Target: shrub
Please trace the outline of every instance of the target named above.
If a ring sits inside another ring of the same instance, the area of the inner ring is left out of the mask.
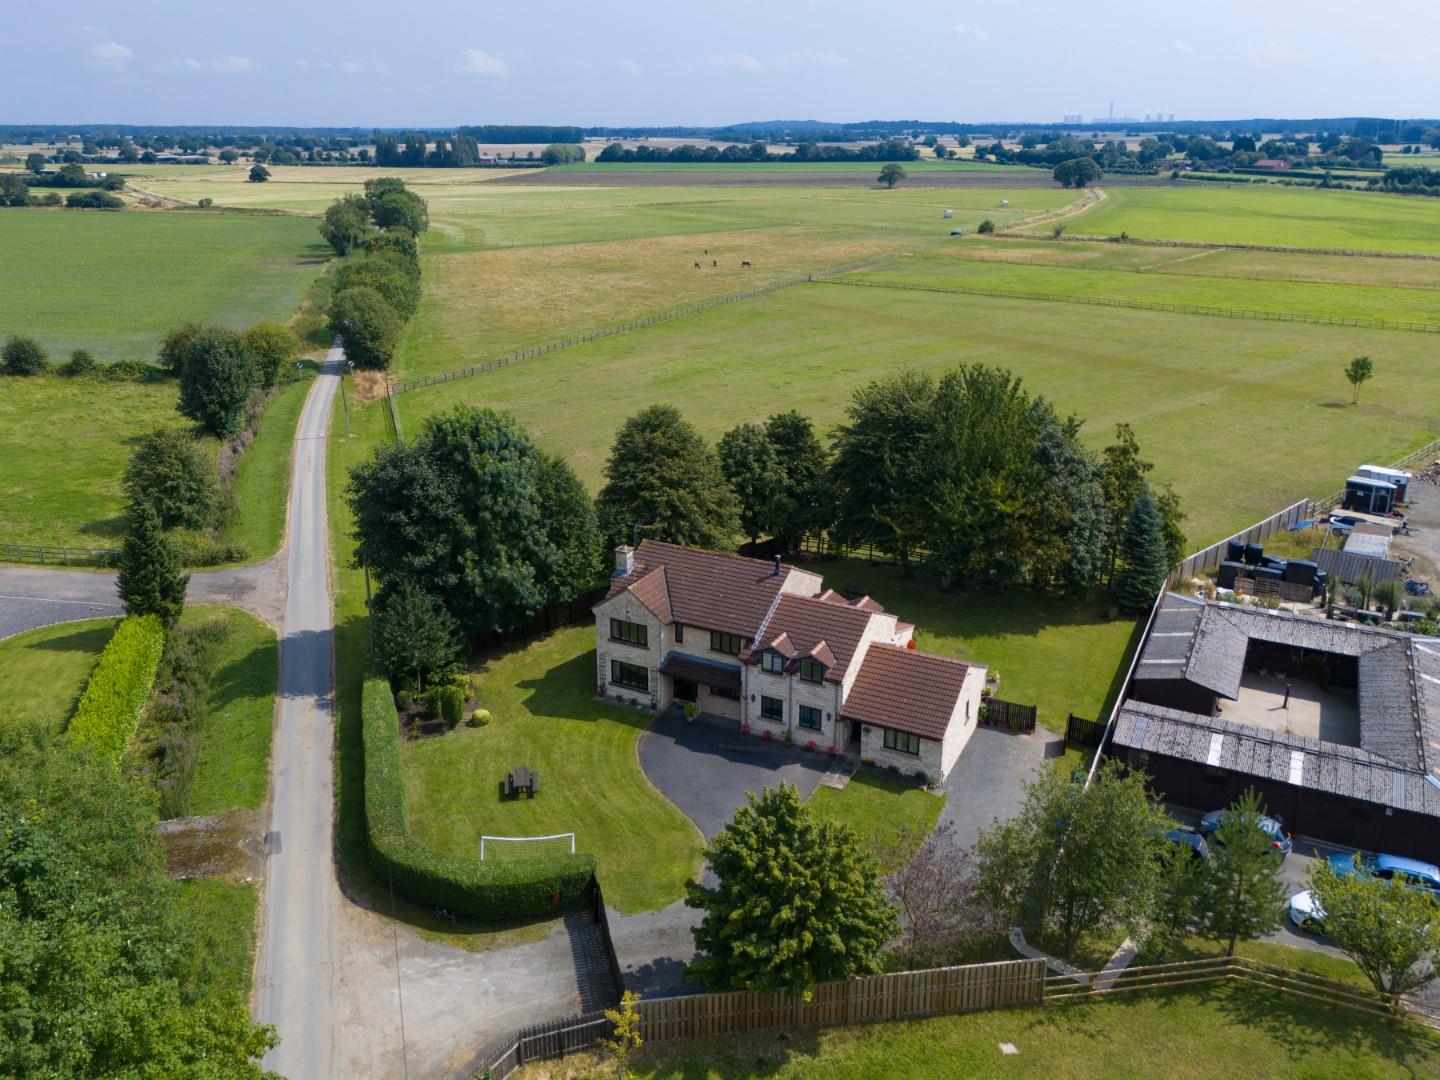
[[[275,385],[283,368],[292,363],[301,352],[301,341],[288,326],[272,322],[259,322],[242,332],[241,343],[255,368],[262,387],[269,388]]]
[[[103,376],[112,381],[125,381],[129,380],[138,381],[146,379],[156,373],[158,369],[154,365],[142,360],[123,360],[113,362],[103,367]]]
[[[462,717],[465,700],[465,693],[461,688],[453,684],[447,684],[439,687],[435,690],[434,695],[438,712],[448,727],[453,728],[457,725]]]
[[[992,220],[986,219],[979,224],[977,231],[982,234],[992,234],[995,230],[995,226]]]
[[[113,210],[122,208],[124,204],[120,198],[102,191],[74,192],[66,197],[65,205],[70,208],[87,208]]]
[[[165,630],[158,616],[130,616],[122,620],[101,655],[84,690],[67,730],[67,738],[72,746],[88,745],[117,766],[136,730],[158,668],[165,641]]]
[[[487,709],[479,708],[472,713],[469,722],[471,727],[477,728],[487,726],[490,722],[492,718],[491,714]]]
[[[203,197],[198,200],[198,208],[205,209],[211,208],[214,204],[213,198],[209,197]]]
[[[47,364],[47,356],[42,346],[33,338],[13,336],[7,340],[0,353],[7,374],[16,375],[31,375],[43,372]]]
[[[369,857],[377,873],[392,879],[398,892],[424,906],[438,906],[470,918],[492,923],[551,916],[561,911],[580,911],[588,904],[596,863],[593,855],[544,854],[523,860],[496,862],[439,853],[419,843],[410,835],[403,765],[400,754],[398,718],[386,679],[378,673],[368,674],[362,690],[362,745],[364,761],[364,796]]]
[[[213,464],[208,460],[195,439],[187,433],[173,428],[158,428],[145,437],[132,455],[122,480],[122,487],[133,502],[149,502],[165,528],[180,526],[198,529],[212,524],[221,505],[222,495]]]
[[[86,375],[94,372],[99,368],[99,364],[91,352],[84,349],[77,349],[72,352],[68,361],[59,367],[59,373],[64,376],[71,377]]]
[[[397,709],[403,711],[408,710],[414,704],[414,695],[408,690],[401,690],[395,692],[395,701]]]
[[[923,785],[928,785],[928,774],[923,770],[916,770],[913,777]]]

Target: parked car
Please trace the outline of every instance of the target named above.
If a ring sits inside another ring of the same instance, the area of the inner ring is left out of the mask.
[[[1347,515],[1332,514],[1329,519],[1329,526],[1334,533],[1348,536],[1356,525],[1362,523],[1362,519]]]
[[[1191,856],[1203,860],[1208,860],[1210,856],[1209,846],[1203,836],[1192,830],[1184,828],[1174,828],[1165,833],[1166,841],[1182,845],[1189,849]]]
[[[1397,881],[1405,887],[1422,891],[1440,904],[1440,867],[1420,861],[1392,855],[1360,853],[1358,864],[1355,856],[1343,854],[1331,856],[1328,861],[1338,875],[1364,874],[1386,880]],[[1292,896],[1288,905],[1289,918],[1297,927],[1314,932],[1323,932],[1325,911],[1311,891],[1307,890]]]
[[[1282,861],[1293,850],[1293,839],[1284,826],[1283,820],[1277,816],[1261,816],[1260,827],[1271,838],[1271,847],[1279,854]],[[1224,809],[1209,812],[1203,816],[1197,828],[1200,835],[1211,841],[1216,841],[1216,832],[1229,811]]]

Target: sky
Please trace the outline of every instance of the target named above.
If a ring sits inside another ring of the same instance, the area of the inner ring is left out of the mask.
[[[1413,117],[1440,114],[1440,67],[1432,53],[1440,32],[1440,5],[1431,0],[1391,0],[1369,5],[1347,0],[1219,0],[1159,5],[1154,0],[945,2],[938,0],[613,0],[609,3],[495,0],[251,0],[223,5],[204,0],[151,0],[135,6],[72,0],[63,5],[28,5],[25,19],[6,21],[0,83],[0,123],[93,123],[444,127],[466,123],[562,123],[588,126],[709,125],[773,119],[841,121],[876,119],[1059,121],[1065,114],[1139,116],[1157,112],[1183,119],[1350,116]]]

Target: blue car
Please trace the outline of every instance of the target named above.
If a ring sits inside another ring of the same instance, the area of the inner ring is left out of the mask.
[[[1166,832],[1164,837],[1166,841],[1181,845],[1188,849],[1192,857],[1207,861],[1210,856],[1209,848],[1204,838],[1197,833],[1188,829],[1176,828]]]
[[[1440,901],[1440,868],[1421,861],[1393,855],[1361,853],[1358,868],[1355,857],[1350,855],[1333,855],[1328,861],[1337,874],[1347,875],[1359,873],[1388,880],[1394,880],[1411,887],[1426,891],[1434,898]]]
[[[1279,855],[1282,860],[1293,850],[1293,841],[1291,836],[1286,830],[1282,819],[1275,816],[1261,816],[1260,821],[1261,829],[1271,838],[1271,846]],[[1224,809],[1209,812],[1203,816],[1196,830],[1214,843],[1216,831],[1229,811]]]

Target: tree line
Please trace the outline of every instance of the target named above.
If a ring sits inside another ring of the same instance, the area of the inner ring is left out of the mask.
[[[726,163],[769,162],[859,161],[910,161],[918,159],[920,153],[909,140],[892,139],[875,144],[854,148],[806,142],[797,145],[793,153],[771,153],[765,143],[733,144],[722,147],[685,144],[669,148],[644,145],[628,148],[619,143],[608,144],[596,157],[597,162],[641,163],[646,162],[719,162]]]
[[[332,293],[329,305],[329,322],[334,333],[344,338],[347,357],[359,367],[381,369],[389,366],[405,325],[418,308],[421,292],[417,237],[428,228],[428,205],[398,178],[384,177],[365,181],[363,194],[350,194],[336,200],[326,209],[320,228],[321,235],[343,261],[332,273]]]

